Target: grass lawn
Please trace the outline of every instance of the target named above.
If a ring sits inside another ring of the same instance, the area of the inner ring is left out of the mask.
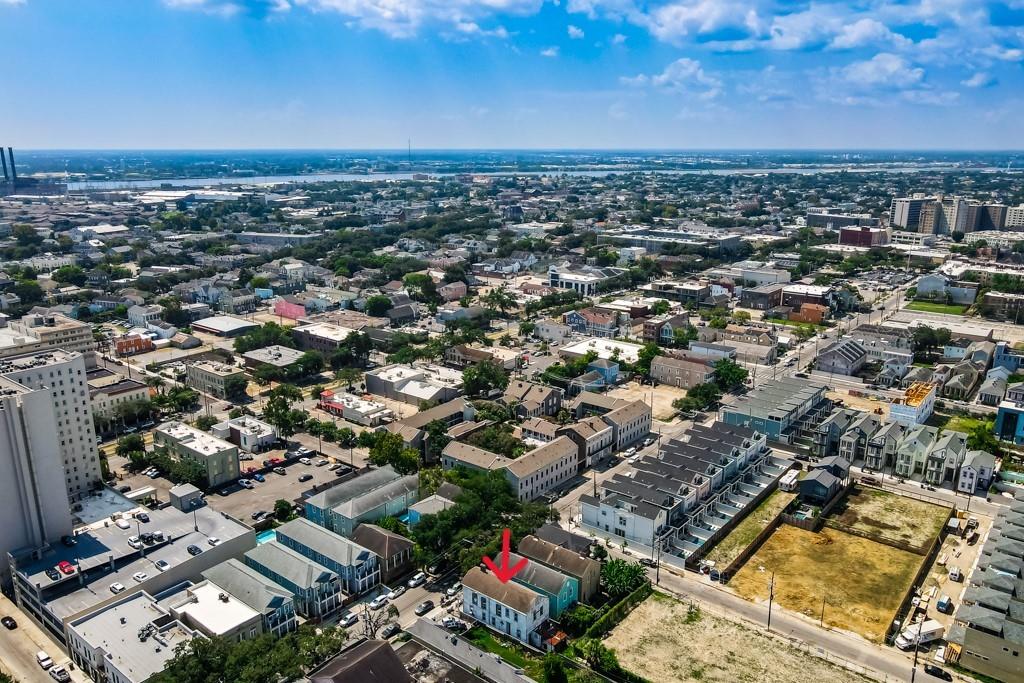
[[[956,415],[950,418],[944,426],[945,429],[969,434],[975,427],[982,426],[987,426],[989,430],[993,429],[994,421],[973,417]]]
[[[891,540],[901,541],[916,546],[925,547],[939,534],[948,515],[948,508],[872,488],[855,488],[833,511],[832,516],[836,521],[848,527]]]
[[[967,310],[968,306],[964,305],[949,305],[931,302],[921,301],[913,301],[905,307],[906,310],[926,312],[942,314],[961,315]]]
[[[782,524],[730,581],[729,586],[746,599],[764,601],[768,600],[770,579],[774,571],[774,599],[788,609],[816,618],[821,614],[823,598],[826,602],[824,620],[829,626],[859,634],[876,643],[882,642],[889,624],[925,557],[829,528],[817,533]]]
[[[757,536],[795,497],[794,493],[785,492],[777,489],[752,511],[707,554],[706,559],[715,562],[718,569],[723,569],[736,559],[740,554]]]
[[[485,628],[475,625],[462,636],[468,640],[480,649],[497,655],[513,666],[524,669],[529,676],[537,680],[542,680],[543,676],[542,664],[541,660],[512,641],[500,637]]]

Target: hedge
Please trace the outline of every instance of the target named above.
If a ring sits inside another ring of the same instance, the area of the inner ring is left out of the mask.
[[[590,638],[600,638],[609,632],[632,611],[632,609],[653,593],[653,587],[650,581],[646,581],[636,589],[610,608],[588,628],[583,637]]]

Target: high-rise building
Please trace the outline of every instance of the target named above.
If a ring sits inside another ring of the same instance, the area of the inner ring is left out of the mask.
[[[0,360],[0,376],[29,389],[41,392],[45,391],[50,398],[49,411],[54,422],[52,432],[57,440],[54,446],[62,461],[67,500],[62,500],[63,504],[86,497],[101,479],[100,467],[91,408],[84,355],[60,350],[7,358]],[[40,491],[37,495],[59,498],[54,491]],[[0,450],[0,459],[6,459],[8,454]]]
[[[0,358],[4,358],[59,349],[65,351],[83,354],[86,366],[90,368],[96,366],[95,353],[96,345],[90,325],[59,314],[40,314],[30,313],[17,320],[9,321],[0,316]]]
[[[62,493],[65,489],[64,465],[61,455],[51,388],[30,388],[7,377],[0,376],[0,514],[4,521],[0,528],[0,577],[7,574],[7,551],[28,547],[39,547],[71,532],[72,522],[68,501]]]
[[[892,227],[906,230],[917,231],[920,226],[920,216],[922,207],[933,200],[922,194],[916,194],[911,197],[903,198],[893,198],[890,209],[890,223]]]
[[[1005,225],[1006,228],[1017,228],[1024,227],[1024,203],[1021,204],[1013,207],[1007,207]]]

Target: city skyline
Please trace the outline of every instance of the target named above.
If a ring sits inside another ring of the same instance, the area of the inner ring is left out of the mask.
[[[493,0],[486,2],[291,0],[261,1],[179,0],[65,4],[47,0],[0,0],[0,35],[15,66],[0,114],[5,143],[28,149],[402,149],[410,139],[416,149],[584,149],[691,150],[740,149],[899,150],[1018,149],[1024,147],[1024,132],[1014,119],[1024,82],[1024,4],[1016,0],[983,3],[954,0],[912,2],[794,3],[759,0],[635,2],[628,0]]]

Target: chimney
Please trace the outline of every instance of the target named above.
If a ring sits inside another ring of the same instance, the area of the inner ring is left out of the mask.
[[[17,178],[14,158],[13,151],[13,147],[9,146],[8,149],[8,154],[10,162],[11,170],[10,168],[11,177],[11,181],[17,183]]]

